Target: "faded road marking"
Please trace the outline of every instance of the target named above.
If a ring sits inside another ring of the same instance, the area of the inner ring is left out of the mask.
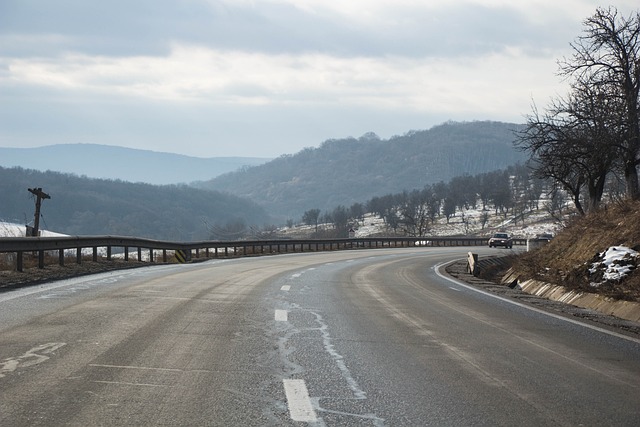
[[[277,321],[281,321],[285,322],[288,321],[288,312],[285,310],[275,310],[275,320]]]
[[[291,419],[295,421],[304,422],[313,422],[317,421],[317,417],[310,400],[307,388],[304,380],[298,379],[284,379],[283,382],[288,406]]]
[[[52,353],[66,344],[67,343],[47,343],[33,348],[20,356],[6,359],[2,362],[0,362],[0,378],[4,377],[5,375],[14,371],[19,368],[25,368],[39,364],[49,359],[50,357],[45,355]]]
[[[172,386],[158,384],[140,383],[121,382],[113,381],[105,381],[95,380],[94,383],[105,384],[117,385],[132,386],[150,387],[154,387],[167,388]]]
[[[172,368],[151,367],[137,366],[112,365],[101,364],[90,364],[87,366],[93,367],[104,368],[125,369],[148,370],[162,371],[175,372],[186,372],[182,369]]]
[[[291,287],[290,285],[283,285],[281,288],[282,291],[290,291]]]

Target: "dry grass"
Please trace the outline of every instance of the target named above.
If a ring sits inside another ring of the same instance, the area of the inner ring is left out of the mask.
[[[597,288],[590,285],[588,269],[595,256],[612,246],[626,246],[640,251],[640,202],[624,201],[580,218],[576,218],[547,245],[537,250],[524,254],[516,260],[514,266],[523,277],[536,279],[564,286],[571,289],[578,289],[590,292],[595,292],[619,299],[640,300],[640,268],[636,270],[624,280],[620,282],[609,282]]]

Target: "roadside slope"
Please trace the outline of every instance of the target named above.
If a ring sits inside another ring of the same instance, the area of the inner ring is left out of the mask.
[[[640,202],[625,201],[611,205],[587,216],[573,219],[565,229],[561,230],[551,242],[540,249],[523,254],[515,260],[513,267],[522,280],[532,279],[563,286],[568,289],[600,294],[604,296],[623,300],[640,301],[640,269],[635,268],[624,278],[617,280],[608,280],[596,285],[592,283],[601,281],[590,270],[592,265],[607,248],[620,246],[636,250],[640,250]]]

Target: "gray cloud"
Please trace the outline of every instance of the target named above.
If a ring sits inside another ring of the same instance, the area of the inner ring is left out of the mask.
[[[420,8],[408,15],[399,15],[400,19],[373,26],[341,16],[313,14],[283,3],[256,2],[250,7],[222,2],[189,1],[119,0],[96,2],[81,0],[35,1],[31,0],[3,0],[0,12],[0,35],[11,41],[11,45],[3,50],[16,54],[20,52],[54,55],[68,50],[101,55],[165,55],[173,41],[204,45],[222,49],[283,53],[320,52],[346,56],[359,55],[375,56],[394,55],[419,56],[442,56],[476,54],[500,50],[510,45],[520,45],[532,49],[542,46],[555,46],[572,35],[564,23],[567,17],[556,16],[546,22],[535,22],[514,7],[491,8],[475,4],[455,3],[445,8],[430,9]]]

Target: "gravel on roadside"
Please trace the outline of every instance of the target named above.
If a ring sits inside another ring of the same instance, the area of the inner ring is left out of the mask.
[[[508,286],[476,277],[467,272],[467,261],[461,260],[450,264],[445,269],[449,275],[465,283],[502,296],[516,300],[521,303],[529,305],[545,311],[547,311],[570,318],[578,318],[582,321],[610,330],[625,334],[634,337],[640,337],[640,323],[629,321],[595,311],[548,299],[529,294],[517,288],[512,288]]]
[[[41,269],[36,267],[25,268],[23,272],[4,270],[0,271],[0,292],[21,287],[36,285],[53,281],[66,279],[104,272],[154,265],[147,262],[143,262],[118,260],[101,260],[96,262],[92,261],[86,261],[81,264],[73,263],[69,263],[62,266],[56,264],[48,265]]]

